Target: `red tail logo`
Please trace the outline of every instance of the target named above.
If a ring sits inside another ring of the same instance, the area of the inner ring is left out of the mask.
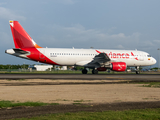
[[[19,23],[18,21],[10,21],[10,25],[14,41],[15,47],[16,48],[40,48],[42,47],[38,46],[28,34]]]

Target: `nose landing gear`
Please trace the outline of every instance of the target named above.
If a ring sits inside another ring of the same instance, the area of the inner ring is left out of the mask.
[[[139,67],[139,66],[134,67],[136,68],[136,74],[140,74]]]

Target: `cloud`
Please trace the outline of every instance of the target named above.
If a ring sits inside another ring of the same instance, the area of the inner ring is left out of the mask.
[[[113,31],[117,29],[116,27],[111,27],[113,28],[110,28],[106,31],[109,33],[115,32]]]
[[[116,48],[121,49],[126,49],[122,46],[124,45],[117,45]]]
[[[107,32],[102,32],[101,30],[91,29],[85,29],[85,27],[81,26],[83,25],[78,24],[76,25],[75,25],[72,27],[67,27],[63,28],[64,32],[67,34],[69,33],[73,35],[72,37],[74,37],[78,36],[78,38],[77,39],[85,37],[85,41],[86,40],[90,41],[90,39],[96,40],[97,39],[99,41],[104,41],[102,42],[107,41],[112,42],[112,40],[121,41],[125,41],[133,39],[135,40],[139,40],[139,36],[142,34],[138,33],[134,33],[131,35],[127,36],[123,33],[114,34],[110,34]]]
[[[142,42],[138,39],[140,39],[141,34],[137,32],[138,33],[133,33],[130,35],[125,35],[125,33],[116,33],[118,34],[108,32],[108,30],[92,29],[87,29],[83,26],[80,24],[75,24],[70,27],[58,26],[59,25],[48,26],[48,28],[46,28],[49,32],[43,36],[40,36],[40,38],[43,42],[44,39],[47,39],[47,42],[41,44],[48,44],[48,47],[54,47],[55,43],[56,43],[57,46],[55,47],[72,47],[72,46],[80,48],[89,48],[92,46],[95,48],[99,48],[108,49],[112,48],[117,49],[134,49]],[[45,29],[44,31],[46,31]],[[50,46],[51,45],[53,46]]]
[[[10,35],[5,32],[0,32],[0,37],[1,35],[0,40],[3,44],[0,45],[2,47],[5,45],[12,45],[11,40],[12,39],[11,36],[12,35]]]
[[[57,2],[65,4],[73,4],[77,1],[75,0],[57,0],[59,1],[55,1]]]
[[[158,44],[160,44],[160,40],[154,40],[152,41]]]
[[[14,13],[14,12],[9,9],[2,7],[0,7],[0,19],[13,20],[23,20],[27,19],[23,16],[18,15]]]
[[[4,2],[2,3],[0,3],[0,5],[4,5],[8,3]]]

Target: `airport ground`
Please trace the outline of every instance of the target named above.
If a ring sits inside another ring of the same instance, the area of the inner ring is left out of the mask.
[[[111,74],[107,75],[103,74],[96,75],[64,74],[56,75],[58,74],[0,74],[0,100],[7,100],[17,102],[24,102],[28,101],[37,102],[52,103],[56,103],[59,105],[53,105],[37,107],[26,107],[4,108],[0,109],[0,119],[7,119],[25,117],[29,117],[42,115],[52,113],[76,112],[79,111],[96,111],[119,110],[135,109],[154,108],[160,108],[160,93],[159,95],[160,87],[155,88],[154,85],[150,87],[145,87],[147,82],[160,82],[160,74],[143,74],[139,75],[131,74]]]

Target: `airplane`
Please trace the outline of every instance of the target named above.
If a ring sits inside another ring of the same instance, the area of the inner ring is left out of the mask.
[[[109,69],[113,71],[121,72],[126,71],[127,67],[135,67],[136,69],[136,74],[140,74],[139,67],[144,66],[150,66],[155,64],[156,63],[156,59],[154,58],[146,52],[135,50],[121,50],[101,49],[83,49],[67,48],[69,49],[63,48],[43,48],[36,44],[36,43],[23,28],[19,23],[18,21],[9,21],[14,42],[15,48],[6,50],[5,53],[13,55],[17,57],[19,57],[39,62],[48,64],[64,66],[82,66],[85,68],[82,70],[82,74],[87,74],[87,68],[93,69],[92,70],[92,74],[98,74],[98,71],[105,71]]]

